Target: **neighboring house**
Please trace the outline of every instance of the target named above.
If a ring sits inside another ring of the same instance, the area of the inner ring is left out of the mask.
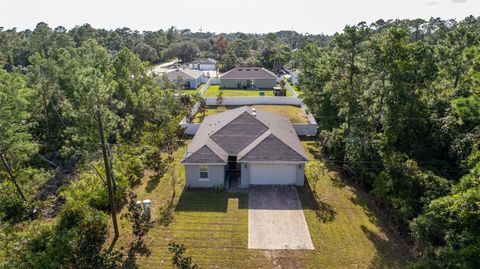
[[[181,162],[185,165],[185,175],[187,187],[212,187],[223,186],[227,181],[229,186],[238,185],[245,187],[251,185],[295,185],[302,186],[304,182],[304,168],[308,160],[302,144],[297,136],[293,127],[288,118],[279,115],[245,106],[232,110],[206,117],[199,128],[189,146],[184,157]]]
[[[209,58],[200,58],[202,59],[198,59],[189,63],[189,68],[192,69],[203,71],[216,71],[217,69],[217,61],[213,59]]]
[[[251,88],[255,89],[259,88],[272,89],[276,86],[277,80],[277,76],[272,72],[264,68],[254,67],[238,67],[240,68],[235,68],[220,75],[220,88],[240,88],[247,89]]]
[[[184,84],[185,88],[196,89],[203,81],[203,76],[204,76],[203,72],[184,68],[185,69],[176,69],[170,70],[166,72],[167,78],[174,83],[177,83],[178,78],[182,77]]]

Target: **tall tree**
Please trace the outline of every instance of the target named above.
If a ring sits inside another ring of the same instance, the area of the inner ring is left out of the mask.
[[[30,157],[38,151],[38,147],[28,130],[33,127],[35,123],[31,121],[30,109],[33,93],[32,89],[26,87],[24,79],[18,74],[12,74],[8,73],[4,70],[0,70],[0,154],[2,171],[6,173],[14,185],[19,195],[22,199],[26,200],[25,196],[15,174]]]

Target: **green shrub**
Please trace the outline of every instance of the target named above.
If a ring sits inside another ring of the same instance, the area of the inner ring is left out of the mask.
[[[97,209],[106,211],[109,210],[109,203],[107,187],[100,177],[100,176],[92,171],[85,171],[79,175],[77,179],[72,182],[69,186],[63,188],[61,192],[63,197],[69,202],[74,203],[83,203],[91,206]],[[115,177],[116,189],[114,192],[116,204],[119,206],[123,205],[125,202],[126,191],[129,189],[130,185],[127,178],[123,176]],[[102,176],[103,180],[105,180],[105,174],[102,169],[97,168]]]
[[[1,183],[0,181],[0,220],[16,222],[27,218],[33,211],[36,205],[39,201],[30,198],[35,196],[39,186],[45,182],[45,181],[52,175],[43,171],[44,170],[28,167],[17,171],[16,172],[16,177],[25,195],[29,201],[28,203],[19,197],[18,193],[12,181],[6,178],[8,177],[0,173],[0,178],[6,177]]]
[[[113,168],[116,178],[121,177],[125,177],[125,179],[129,181],[131,187],[139,184],[144,174],[145,167],[144,160],[144,156],[138,156],[130,154],[121,154],[118,159],[115,163]]]
[[[18,194],[15,187],[11,181],[5,181],[0,184],[0,219],[5,220],[18,221],[22,219],[27,211],[27,204]]]
[[[24,226],[23,230],[19,232],[12,228],[3,230],[0,242],[8,242],[1,247],[6,253],[6,260],[0,262],[0,268],[118,268],[121,257],[119,253],[106,253],[101,250],[106,239],[108,227],[108,216],[103,212],[94,209],[82,203],[66,203],[59,214],[56,222],[38,225],[42,223],[36,221]]]

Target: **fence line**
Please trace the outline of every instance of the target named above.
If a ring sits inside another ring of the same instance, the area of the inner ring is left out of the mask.
[[[291,97],[271,96],[256,96],[234,97],[224,97],[223,104],[227,106],[230,105],[258,105],[262,104],[273,105],[299,105],[303,111],[307,116],[309,123],[294,123],[292,124],[297,135],[302,136],[313,136],[317,134],[318,125],[314,117],[309,113],[308,109],[298,97],[298,95],[288,83],[285,83],[287,90],[291,92],[292,96]],[[185,130],[185,134],[193,135],[197,132],[201,125],[201,123],[189,123],[185,116],[178,124]],[[214,79],[209,79],[205,85],[199,91],[200,95],[203,95],[206,90],[213,84],[215,83]],[[217,105],[216,98],[214,97],[207,97],[205,99],[207,106]],[[191,115],[193,116],[198,112],[199,106],[199,101],[192,107]]]
[[[262,104],[279,105],[297,105],[297,106],[302,104],[301,100],[296,97],[292,97],[270,96],[247,96],[243,97],[224,97],[223,105],[258,105]],[[216,98],[214,97],[208,97],[204,99],[208,105],[217,105]]]

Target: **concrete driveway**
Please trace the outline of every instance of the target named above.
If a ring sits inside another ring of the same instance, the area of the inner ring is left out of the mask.
[[[292,186],[251,186],[249,190],[248,232],[248,249],[254,249],[277,250],[282,249],[314,249],[311,239],[309,231],[297,193],[296,188]]]

